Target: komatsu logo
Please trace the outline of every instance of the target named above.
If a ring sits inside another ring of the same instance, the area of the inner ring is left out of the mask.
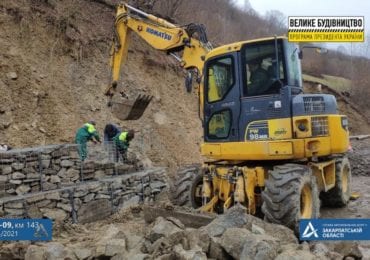
[[[148,27],[147,26],[146,32],[161,38],[165,40],[166,40],[170,41],[172,38],[172,36],[164,32],[161,32],[152,28]]]

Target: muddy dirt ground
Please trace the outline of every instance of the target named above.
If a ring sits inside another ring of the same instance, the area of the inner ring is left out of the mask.
[[[351,200],[348,205],[344,208],[329,208],[323,207],[321,210],[321,217],[324,218],[370,218],[370,177],[360,176],[353,176],[352,181],[352,191],[357,193],[361,196],[355,200]]]

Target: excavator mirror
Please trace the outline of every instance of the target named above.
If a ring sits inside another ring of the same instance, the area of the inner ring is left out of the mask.
[[[126,98],[119,95],[115,95],[109,102],[109,106],[111,107],[112,112],[115,117],[121,120],[136,120],[140,118],[143,114],[153,97],[154,96],[144,95],[140,95],[135,99],[137,100],[130,100]]]
[[[192,73],[190,71],[188,72],[187,73],[187,74],[185,78],[185,83],[186,91],[189,93],[191,93],[192,89],[193,77]]]

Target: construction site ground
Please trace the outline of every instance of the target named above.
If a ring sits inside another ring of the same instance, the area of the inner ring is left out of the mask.
[[[47,243],[43,242],[29,243],[31,242],[3,243],[0,252],[0,259],[18,258],[23,259],[165,259],[205,259],[209,258],[222,259],[253,259],[257,257],[268,259],[370,259],[370,242],[366,241],[314,242],[299,243],[291,230],[281,226],[267,223],[255,217],[245,214],[245,209],[237,207],[220,216],[213,216],[214,220],[206,226],[198,228],[185,227],[181,221],[172,217],[164,218],[158,218],[152,223],[145,222],[143,208],[149,204],[145,203],[123,209],[106,219],[88,224],[55,223],[53,231],[53,241]],[[352,141],[353,150],[350,155],[353,166],[352,190],[360,195],[358,199],[352,200],[345,208],[321,208],[321,218],[368,218],[370,214],[370,175],[369,170],[370,162],[368,158],[370,139]],[[154,206],[166,209],[173,209],[169,201],[167,192],[163,192],[156,197]],[[187,208],[175,208],[193,214],[194,210]],[[245,241],[249,241],[249,247]]]
[[[137,39],[130,48],[127,65],[124,69],[122,86],[129,90],[129,95],[136,95],[135,90],[155,96],[142,119],[134,122],[118,122],[110,113],[103,93],[109,78],[108,60],[114,17],[112,6],[101,3],[108,2],[113,6],[119,1],[44,1],[24,0],[20,1],[4,0],[0,2],[0,90],[2,97],[0,108],[0,140],[6,140],[12,147],[22,147],[73,142],[75,130],[89,119],[96,120],[101,133],[106,123],[115,123],[124,128],[133,128],[138,131],[131,148],[146,167],[157,166],[167,166],[172,177],[178,165],[201,162],[199,147],[203,133],[198,115],[198,103],[196,93],[189,95],[185,93],[183,75],[173,60],[161,53],[155,51]],[[208,258],[221,259],[335,259],[370,259],[370,246],[368,242],[355,241],[308,243],[298,243],[292,231],[277,225],[270,225],[259,219],[244,214],[238,209],[231,210],[227,216],[219,216],[205,228],[192,229],[186,228],[175,219],[159,219],[150,225],[144,221],[142,206],[123,209],[105,220],[86,224],[56,223],[54,227],[53,241],[48,243],[30,242],[0,243],[0,259],[204,259]],[[346,208],[321,208],[321,218],[370,218],[370,139],[351,141],[353,151],[349,155],[352,166],[352,189],[361,196],[356,200],[352,200]],[[337,95],[340,112],[348,115],[352,134],[370,134],[370,128],[366,115],[358,113],[360,109],[350,102],[350,98],[341,96],[324,87],[323,91]],[[160,194],[155,205],[167,205],[169,201],[166,194]],[[313,87],[316,82],[306,83]],[[247,241],[244,245],[239,241]]]

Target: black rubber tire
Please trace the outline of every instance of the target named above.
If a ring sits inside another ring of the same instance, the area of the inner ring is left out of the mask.
[[[265,188],[262,194],[263,203],[262,210],[266,221],[283,225],[288,227],[295,231],[297,235],[299,231],[299,220],[302,218],[301,213],[301,197],[304,189],[308,189],[311,193],[311,201],[309,210],[310,216],[307,218],[318,218],[320,213],[320,203],[317,183],[312,171],[308,166],[296,164],[287,164],[279,166],[275,166],[274,169],[269,171],[269,178],[265,182]]]
[[[352,180],[350,163],[347,157],[344,157],[336,159],[335,168],[335,176],[336,180],[335,183],[335,187],[327,192],[321,192],[320,197],[324,206],[333,207],[343,207],[347,205],[350,199],[351,193],[351,180]],[[347,182],[346,189],[344,189],[343,178],[343,174],[347,174]]]
[[[196,209],[202,206],[202,197],[196,196],[197,187],[202,185],[203,181],[203,175],[201,174],[197,174],[193,180],[191,184],[189,198],[191,207],[195,209]],[[201,195],[200,193],[199,195]]]
[[[201,166],[196,164],[197,165],[190,165],[181,167],[176,173],[175,179],[170,188],[170,199],[173,204],[179,206],[192,206],[191,199],[191,189],[193,181],[198,177],[196,176],[201,176]]]

